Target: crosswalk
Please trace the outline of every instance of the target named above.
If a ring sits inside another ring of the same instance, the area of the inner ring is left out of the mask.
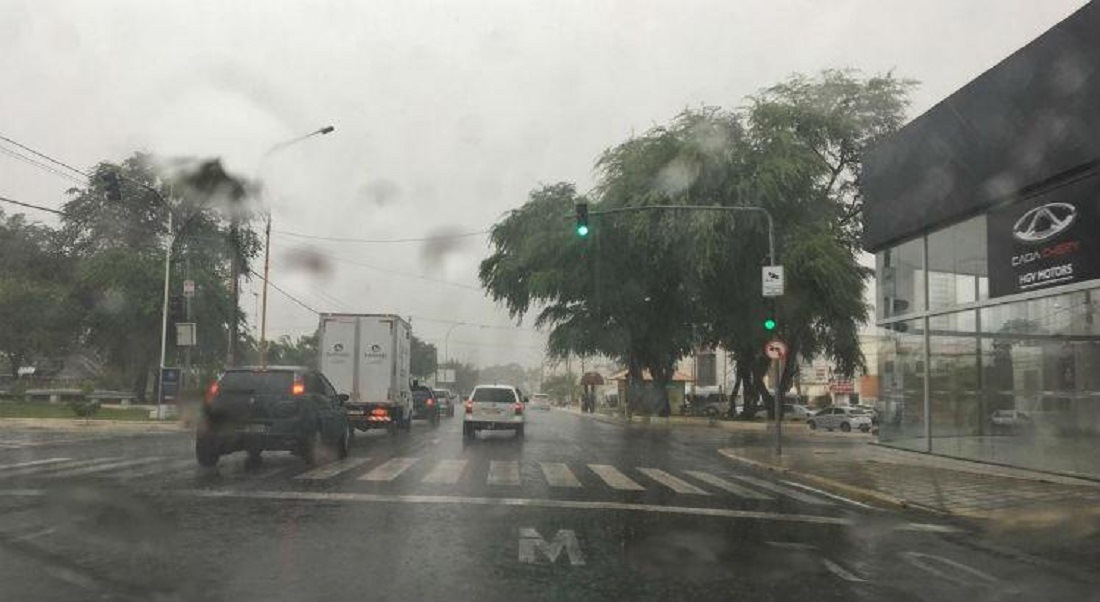
[[[246,472],[238,465],[227,462],[221,467],[227,478],[243,477],[242,482],[254,483],[277,475],[301,486],[319,482],[362,483],[362,488],[390,484],[421,484],[433,493],[443,486],[466,486],[481,483],[489,489],[507,493],[523,487],[534,486],[564,493],[602,488],[625,495],[642,492],[657,492],[700,499],[722,496],[758,501],[792,500],[821,507],[835,505],[834,501],[801,489],[746,475],[723,471],[719,474],[700,470],[672,470],[650,466],[624,467],[598,463],[578,464],[545,461],[525,462],[514,460],[473,460],[461,458],[432,459],[416,457],[352,457],[311,468],[305,467],[296,460],[267,463],[259,470]],[[98,478],[125,481],[186,477],[200,474],[194,460],[189,458],[154,456],[135,458],[114,457],[74,458],[60,456],[0,464],[0,485],[20,479],[40,479],[52,481],[69,478]]]

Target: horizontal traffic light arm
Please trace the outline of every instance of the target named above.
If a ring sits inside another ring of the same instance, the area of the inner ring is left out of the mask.
[[[768,229],[769,259],[769,265],[776,266],[774,243],[774,226],[773,219],[769,211],[763,207],[747,206],[729,206],[715,205],[705,206],[683,205],[646,205],[648,206],[614,208],[601,210],[587,210],[587,217],[625,213],[645,212],[654,210],[671,211],[704,211],[727,212],[755,212],[762,213],[766,217]],[[576,214],[569,214],[567,218],[574,219]]]

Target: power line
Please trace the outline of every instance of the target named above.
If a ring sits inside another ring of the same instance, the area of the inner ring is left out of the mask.
[[[5,202],[24,207],[49,212],[60,215],[64,215],[64,212],[59,210],[34,204],[26,203],[0,196],[0,201]]]
[[[0,152],[20,160],[75,183],[81,184],[85,183],[85,181],[70,174],[53,167],[49,165],[26,156],[10,149],[4,147],[0,147]]]
[[[250,268],[249,267],[249,272],[255,276],[267,282],[267,284],[303,308],[315,314],[319,314],[322,313],[314,309],[297,298],[284,290],[272,282],[268,279],[264,278],[261,274]]]
[[[333,237],[303,234],[284,230],[273,230],[274,233],[304,239],[334,242],[377,244],[393,244],[458,239],[486,234],[491,231],[487,229],[476,231],[446,235],[412,238],[386,239],[368,239],[344,237]]]
[[[50,162],[70,170],[86,178],[91,178],[88,173],[50,156],[27,146],[1,134],[0,139],[18,147]]]
[[[452,324],[460,324],[483,328],[498,329],[512,331],[518,330],[539,333],[542,332],[536,329],[517,326],[505,326],[485,324],[461,320],[433,318],[413,315],[412,317],[419,320],[441,323]]]

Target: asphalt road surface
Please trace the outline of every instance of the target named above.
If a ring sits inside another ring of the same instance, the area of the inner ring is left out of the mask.
[[[739,435],[713,429],[664,429],[628,427],[554,410],[529,412],[526,438],[487,432],[464,444],[460,416],[444,419],[436,429],[418,421],[410,434],[358,433],[350,459],[311,469],[289,453],[266,453],[262,467],[247,471],[242,453],[222,458],[216,471],[198,469],[191,437],[184,433],[43,435],[7,430],[0,433],[0,600],[511,600],[922,600],[1099,600],[1100,588],[1091,576],[1096,559],[1086,559],[1077,567],[987,545],[966,526],[912,511],[876,509],[734,464],[718,451],[737,447]]]

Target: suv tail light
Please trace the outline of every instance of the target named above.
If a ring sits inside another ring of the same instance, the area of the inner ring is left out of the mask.
[[[435,404],[435,400],[434,399],[429,397],[425,402],[428,407],[430,407],[434,405]]]
[[[208,389],[204,398],[205,404],[210,404],[219,391],[219,386],[218,381],[214,380],[211,384]]]
[[[522,403],[520,402],[515,402],[513,406],[515,414],[517,415],[521,415],[523,413],[524,407]]]
[[[464,404],[466,414],[472,414],[473,412],[473,404],[472,400],[466,400]]]
[[[293,382],[291,389],[291,394],[296,396],[299,395],[303,395],[305,392],[305,385],[301,375],[295,374]]]

